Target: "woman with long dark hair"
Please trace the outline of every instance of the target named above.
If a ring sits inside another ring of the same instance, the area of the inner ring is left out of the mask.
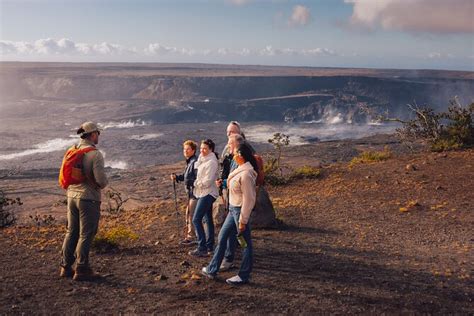
[[[230,173],[227,181],[229,192],[229,212],[219,234],[218,241],[218,245],[211,261],[208,266],[202,268],[202,274],[212,279],[215,277],[219,270],[226,250],[228,237],[232,234],[237,235],[240,243],[243,250],[242,261],[239,273],[235,276],[226,280],[228,284],[235,285],[244,284],[249,282],[253,264],[253,249],[249,224],[250,215],[255,205],[256,197],[256,180],[258,167],[251,148],[248,144],[244,143],[237,148],[234,154],[234,158],[239,167]]]
[[[195,165],[197,171],[197,175],[194,184],[194,196],[198,199],[192,220],[195,230],[198,242],[198,248],[188,253],[191,255],[201,257],[207,256],[213,252],[214,244],[214,226],[212,214],[212,206],[219,194],[218,188],[216,182],[218,175],[218,161],[214,142],[209,139],[201,141],[200,150],[200,155]],[[204,218],[206,222],[207,232],[204,231],[203,222]]]

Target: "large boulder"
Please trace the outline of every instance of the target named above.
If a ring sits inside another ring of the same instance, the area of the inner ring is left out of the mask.
[[[277,227],[278,222],[277,222],[275,213],[272,202],[267,191],[264,186],[259,186],[257,189],[257,195],[255,208],[253,210],[250,219],[250,223],[252,228],[273,228]]]
[[[226,205],[225,200],[221,194],[216,200],[213,204],[213,217],[214,225],[217,227],[221,227],[224,222],[227,215]]]

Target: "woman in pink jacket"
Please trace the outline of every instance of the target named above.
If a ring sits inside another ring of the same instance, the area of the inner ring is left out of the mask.
[[[239,146],[234,154],[234,158],[239,167],[230,173],[227,181],[229,192],[229,212],[219,234],[218,241],[218,245],[215,251],[212,259],[208,266],[202,268],[202,274],[212,279],[215,277],[219,270],[226,250],[228,237],[232,234],[237,235],[243,249],[242,261],[239,273],[235,276],[226,280],[227,284],[238,285],[248,283],[253,264],[253,249],[249,224],[250,215],[255,205],[256,197],[256,182],[258,166],[251,149],[248,144],[244,143]]]

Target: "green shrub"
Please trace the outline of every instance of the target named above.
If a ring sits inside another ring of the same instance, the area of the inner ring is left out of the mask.
[[[56,218],[53,216],[49,214],[45,214],[41,215],[37,213],[34,214],[36,215],[29,215],[30,219],[34,225],[38,227],[43,226],[51,226],[55,224],[56,222]]]
[[[265,174],[265,182],[271,185],[277,186],[282,185],[288,184],[290,181],[289,177],[282,176],[275,173],[270,173],[272,174]]]
[[[124,209],[123,204],[129,199],[127,198],[123,199],[122,193],[118,191],[111,187],[105,193],[105,195],[107,203],[107,211],[111,214],[117,215],[117,214],[121,213]]]
[[[127,244],[138,239],[139,236],[128,228],[122,226],[118,226],[110,229],[104,232],[99,232],[95,238],[93,242],[93,247],[98,250],[104,252],[114,249],[118,248],[119,246]]]
[[[292,179],[311,179],[318,178],[321,174],[321,169],[310,166],[305,165],[305,166],[298,168],[294,170],[291,176]]]
[[[419,107],[416,105],[409,105],[410,109],[414,112],[415,118],[408,121],[404,121],[397,119],[392,119],[402,123],[402,127],[397,130],[397,134],[403,143],[409,144],[419,140],[427,142],[432,151],[442,151],[470,147],[474,145],[474,102],[467,107],[463,107],[455,97],[451,102],[447,112],[436,113],[434,110],[428,107]]]
[[[435,152],[439,152],[453,150],[459,149],[463,147],[462,144],[453,139],[439,139],[434,141],[431,145],[431,150]]]
[[[386,148],[382,151],[365,151],[359,154],[359,156],[352,159],[349,164],[349,167],[352,167],[357,164],[366,163],[378,162],[386,160],[390,158],[392,154],[388,148]]]
[[[11,226],[15,224],[17,219],[14,210],[14,206],[17,205],[21,205],[23,204],[20,199],[18,197],[14,199],[12,198],[7,197],[4,191],[0,190],[0,228],[3,228]]]
[[[267,166],[269,168],[268,173],[275,173],[277,170],[280,171],[280,176],[283,176],[283,170],[281,162],[282,150],[285,147],[289,146],[290,142],[290,136],[283,133],[274,133],[272,138],[267,141],[272,144],[275,150],[274,156],[267,160],[269,162]]]
[[[321,174],[321,170],[317,168],[310,166],[304,166],[293,170],[290,174],[286,176],[284,175],[280,175],[276,173],[272,173],[265,176],[265,181],[270,184],[276,186],[286,185],[296,180],[303,179],[313,179],[318,178]]]

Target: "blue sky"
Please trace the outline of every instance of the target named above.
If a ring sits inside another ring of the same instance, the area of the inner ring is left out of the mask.
[[[138,0],[120,1],[106,0],[58,1],[36,0],[0,0],[0,52],[2,60],[82,62],[190,62],[337,67],[400,68],[474,70],[474,0],[325,0],[303,1],[279,0],[166,0],[150,1]]]

